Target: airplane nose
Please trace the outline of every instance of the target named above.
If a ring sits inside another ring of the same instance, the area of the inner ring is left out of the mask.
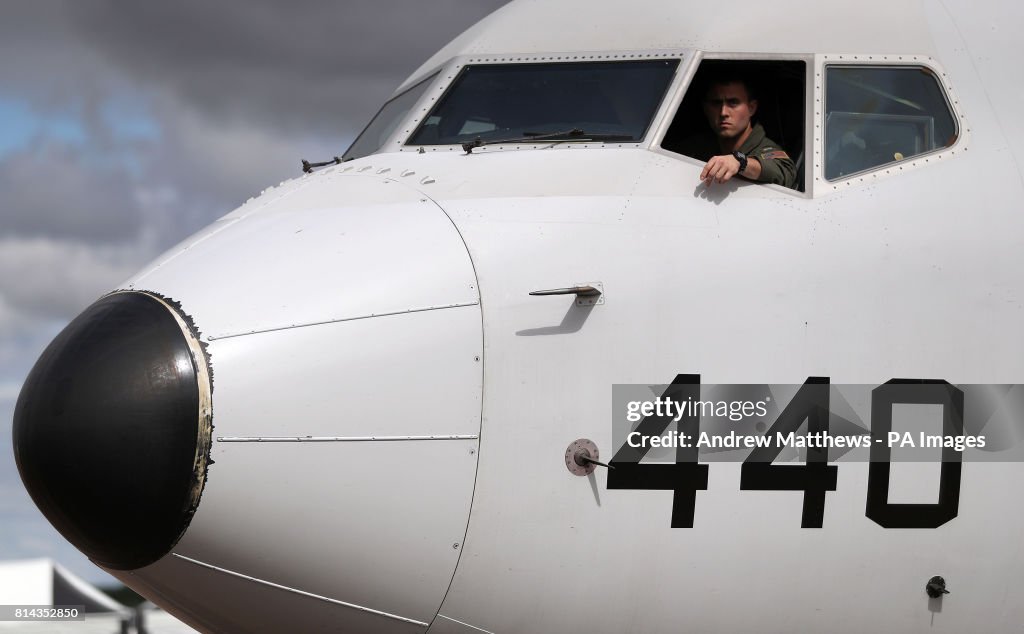
[[[64,537],[98,564],[108,568],[126,570],[148,565],[167,553],[180,538],[195,511],[205,479],[211,433],[210,406],[211,387],[206,357],[192,326],[170,302],[146,293],[121,291],[99,299],[74,320],[48,346],[28,376],[17,401],[13,424],[13,446],[20,475],[35,504]]]

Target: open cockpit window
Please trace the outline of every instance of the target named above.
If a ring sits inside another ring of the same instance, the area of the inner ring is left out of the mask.
[[[440,145],[472,142],[479,138],[483,142],[519,142],[559,140],[638,142],[643,139],[675,73],[679,59],[552,63],[486,64],[466,66],[409,140],[406,145]]]
[[[353,143],[343,156],[343,160],[350,160],[373,154],[379,150],[412,108],[435,78],[436,74],[427,78],[386,102],[376,115]]]
[[[901,66],[850,66],[826,65],[826,101],[824,174],[826,179],[833,180],[952,145],[958,136],[955,121],[936,77],[928,68]]]
[[[736,150],[722,148],[738,137],[744,139],[738,151],[759,162],[758,182],[779,184],[799,191],[804,191],[804,163],[806,62],[799,60],[705,60],[701,63],[661,144],[662,148],[704,162],[715,156],[729,154]],[[743,136],[749,124],[750,133]]]

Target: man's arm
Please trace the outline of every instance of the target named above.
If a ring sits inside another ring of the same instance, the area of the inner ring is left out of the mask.
[[[791,188],[795,187],[796,177],[796,171],[794,163],[784,151],[771,147],[767,147],[755,154],[748,156],[747,167],[740,176],[752,181],[778,184]],[[740,161],[730,154],[712,157],[705,166],[700,176],[700,180],[709,186],[713,183],[723,183],[728,181],[739,173]]]
[[[774,147],[766,147],[757,151],[748,161],[748,173],[750,170],[749,164],[756,162],[758,166],[758,177],[750,176],[754,180],[782,185],[789,188],[794,188],[796,181],[796,171],[795,164],[785,151]],[[746,172],[742,175],[747,176]]]

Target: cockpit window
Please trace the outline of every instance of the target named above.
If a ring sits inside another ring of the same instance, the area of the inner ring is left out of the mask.
[[[384,104],[377,114],[353,143],[343,156],[343,160],[350,160],[373,154],[381,148],[436,76],[435,74],[413,86]]]
[[[826,67],[825,178],[832,180],[952,145],[957,139],[956,124],[938,81],[931,71],[923,67],[871,67],[834,65]]]
[[[642,140],[671,81],[680,60],[674,59],[662,60],[477,65],[466,67],[409,140],[406,145],[462,144],[480,138],[483,142],[528,139],[532,137],[555,138],[562,132],[568,141],[573,138],[633,142]]]

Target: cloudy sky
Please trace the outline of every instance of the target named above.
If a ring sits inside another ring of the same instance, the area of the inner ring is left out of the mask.
[[[66,543],[45,521],[22,488],[13,459],[10,424],[22,380],[51,338],[86,306],[165,249],[267,187],[300,173],[300,159],[321,160],[340,154],[398,84],[445,43],[506,0],[292,0],[139,2],[110,0],[37,0],[0,3],[0,559],[50,556],[94,583],[112,580]]]

